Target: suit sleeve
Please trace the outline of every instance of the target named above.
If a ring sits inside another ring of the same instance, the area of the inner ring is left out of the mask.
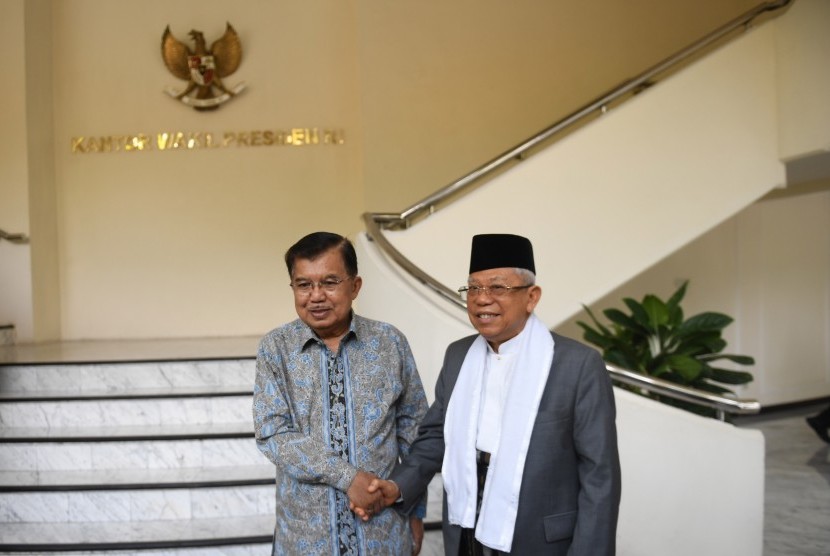
[[[447,378],[447,355],[435,386],[435,399],[426,414],[419,428],[417,437],[410,447],[409,455],[397,466],[389,478],[397,484],[400,489],[403,500],[399,510],[406,514],[410,513],[426,491],[429,484],[435,474],[441,470],[444,454],[444,423],[446,398],[449,394],[449,389],[446,384]]]
[[[412,444],[417,437],[419,425],[422,421],[428,409],[425,392],[410,348],[406,339],[401,334],[398,343],[401,355],[403,390],[397,406],[396,417],[396,424],[399,458],[403,459],[410,454]],[[423,519],[426,513],[427,496],[423,495],[412,511],[412,516]]]
[[[604,555],[613,556],[615,551],[616,528],[621,490],[621,478],[615,421],[615,401],[610,379],[601,358],[597,352],[591,350],[585,359],[576,392],[574,431],[574,441],[578,459],[577,468],[580,485],[577,522],[569,554]]]

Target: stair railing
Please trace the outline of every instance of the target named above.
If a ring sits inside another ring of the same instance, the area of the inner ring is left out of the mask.
[[[649,394],[667,397],[714,409],[718,420],[724,421],[727,414],[758,414],[761,408],[760,404],[757,400],[725,397],[701,390],[684,386],[657,378],[607,364],[605,364],[613,382],[633,387]]]
[[[609,92],[592,101],[525,141],[508,150],[464,176],[454,181],[399,213],[365,213],[363,217],[369,238],[378,244],[379,248],[410,275],[444,299],[461,308],[467,308],[459,293],[444,285],[418,267],[391,244],[383,234],[383,230],[405,229],[476,187],[496,171],[527,158],[536,147],[568,132],[607,112],[611,108],[652,86],[685,63],[733,33],[748,30],[756,19],[765,14],[782,10],[790,5],[793,0],[778,0],[759,4],[635,77],[624,82]],[[649,392],[691,402],[716,409],[719,419],[725,419],[725,413],[756,413],[761,409],[757,401],[732,399],[685,387],[608,365],[608,369],[614,381],[638,387]]]

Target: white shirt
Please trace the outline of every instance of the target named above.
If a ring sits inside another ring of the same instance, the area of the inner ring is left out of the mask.
[[[517,341],[524,331],[524,329],[519,335],[501,344],[498,353],[494,352],[488,343],[488,352],[485,362],[484,375],[476,441],[476,448],[481,451],[487,452],[493,455],[497,453],[501,435],[505,401],[510,387],[514,371],[517,352],[521,343]]]

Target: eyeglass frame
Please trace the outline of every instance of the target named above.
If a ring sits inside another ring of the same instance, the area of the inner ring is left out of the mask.
[[[312,294],[316,289],[320,289],[323,293],[330,294],[335,293],[340,285],[345,281],[356,278],[353,276],[348,276],[345,278],[328,278],[315,282],[310,280],[304,281],[299,285],[292,280],[289,285],[296,295],[308,296]],[[303,286],[308,285],[308,289],[298,289],[301,284]]]
[[[534,287],[536,284],[530,284],[519,286],[508,286],[496,284],[497,285],[485,286],[481,286],[469,285],[458,288],[458,293],[464,298],[476,297],[485,293],[485,292],[494,298],[502,298],[512,291],[526,289]]]

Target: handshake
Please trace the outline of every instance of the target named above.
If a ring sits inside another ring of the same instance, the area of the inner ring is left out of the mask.
[[[364,521],[368,521],[371,517],[397,501],[401,495],[398,487],[394,482],[381,479],[373,474],[363,471],[358,471],[347,491],[350,502],[350,507],[356,516]],[[412,537],[412,556],[417,556],[420,552],[424,536],[424,526],[421,517],[409,517],[410,528]]]
[[[400,491],[394,482],[381,479],[373,474],[360,470],[355,476],[347,491],[350,502],[350,507],[356,516],[367,522],[371,517],[397,501],[400,496]]]

